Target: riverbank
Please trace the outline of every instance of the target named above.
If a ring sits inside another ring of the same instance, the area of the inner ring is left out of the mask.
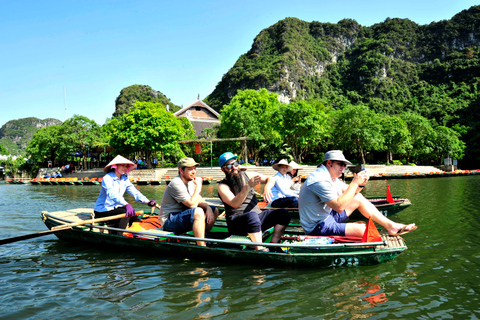
[[[403,179],[459,176],[480,174],[480,170],[463,170],[445,171],[433,166],[390,165],[366,165],[365,168],[370,175],[370,179]],[[97,185],[105,173],[101,168],[97,168],[86,170],[81,170],[74,173],[64,174],[62,178],[42,178],[47,174],[58,172],[60,168],[42,168],[36,179],[7,179],[6,183],[21,184],[26,184],[63,185],[67,184],[88,185]],[[178,168],[156,168],[154,169],[141,169],[130,172],[129,176],[132,182],[142,185],[154,184],[152,185],[166,184],[178,174]],[[204,184],[215,183],[225,177],[219,167],[198,167],[197,172],[197,176],[204,178]],[[248,170],[257,172],[261,174],[272,176],[277,172],[270,166],[247,166]],[[360,166],[349,166],[345,172],[345,179],[348,180],[352,178],[354,173],[362,169]],[[318,167],[314,166],[303,166],[299,173],[305,178]]]

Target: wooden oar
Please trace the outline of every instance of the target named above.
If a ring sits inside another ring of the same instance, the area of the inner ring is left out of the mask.
[[[94,221],[97,222],[101,222],[118,219],[125,218],[127,214],[118,214],[120,215],[108,216],[110,217],[99,218],[92,220],[85,220],[80,222],[53,227],[52,229],[36,233],[19,236],[4,239],[0,239],[0,245],[2,245],[10,243],[48,235],[62,230],[71,229],[72,227],[90,224]],[[142,211],[136,211],[136,214],[139,215],[145,213]]]

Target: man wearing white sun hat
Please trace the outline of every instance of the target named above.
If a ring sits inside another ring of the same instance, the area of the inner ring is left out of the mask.
[[[415,223],[407,225],[394,222],[381,214],[375,206],[360,193],[363,187],[367,184],[369,177],[366,171],[362,171],[355,175],[349,185],[345,184],[340,178],[347,164],[352,164],[344,156],[341,150],[331,150],[326,153],[324,159],[318,166],[317,170],[311,173],[301,188],[299,200],[299,212],[301,224],[306,234],[314,236],[327,236],[334,235],[362,237],[367,225],[360,223],[345,223],[356,208],[367,218],[371,217],[373,221],[381,225],[392,235],[400,235],[417,229]]]

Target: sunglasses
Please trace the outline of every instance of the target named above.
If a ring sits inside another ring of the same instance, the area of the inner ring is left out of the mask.
[[[225,168],[229,170],[233,168],[231,167],[238,167],[239,163],[237,162],[235,162],[231,164],[225,166]]]
[[[341,167],[346,167],[346,163],[337,161],[334,162],[336,163]]]

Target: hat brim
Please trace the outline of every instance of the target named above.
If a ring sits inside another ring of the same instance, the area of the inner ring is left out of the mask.
[[[277,171],[278,171],[278,167],[281,165],[287,166],[288,168],[287,172],[290,172],[291,171],[293,167],[287,164],[277,163],[273,165],[272,168]]]
[[[132,170],[134,170],[137,166],[136,164],[120,155],[117,155],[111,162],[104,167],[103,171],[107,174],[110,170],[112,165],[121,164],[128,164],[129,166],[129,171]]]

